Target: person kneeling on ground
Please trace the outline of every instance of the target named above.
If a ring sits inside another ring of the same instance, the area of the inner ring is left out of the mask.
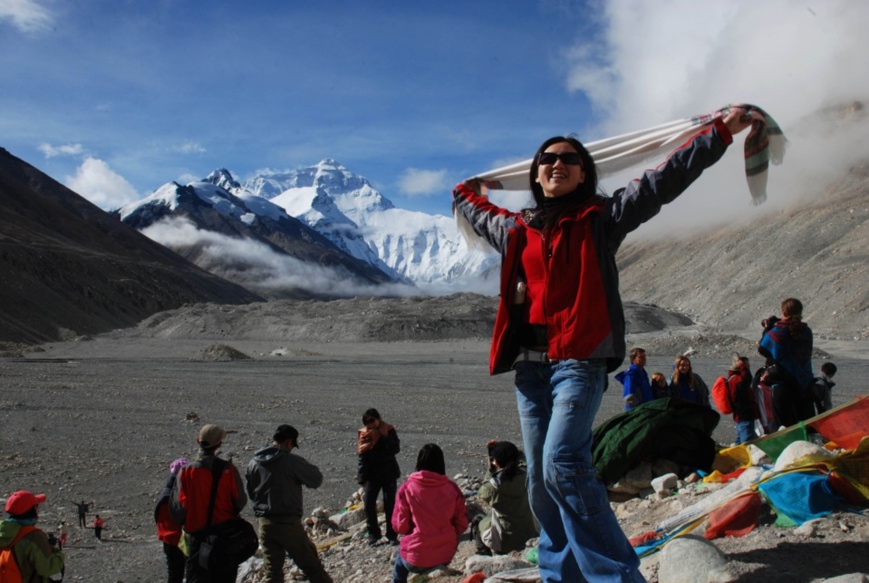
[[[489,444],[489,473],[487,481],[480,488],[478,496],[491,507],[491,512],[471,526],[478,554],[503,554],[524,549],[529,539],[537,537],[538,533],[530,507],[526,485],[526,472],[520,467],[521,453],[513,443],[506,441],[500,441]]]
[[[392,583],[406,583],[410,572],[422,572],[438,566],[449,564],[457,550],[459,537],[468,527],[467,511],[463,494],[459,487],[446,476],[443,451],[435,444],[425,444],[419,452],[415,471],[399,489],[392,519],[393,527],[398,534],[406,535],[401,538],[399,553],[395,560]]]

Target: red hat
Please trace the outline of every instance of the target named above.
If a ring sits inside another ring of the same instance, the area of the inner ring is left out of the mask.
[[[21,490],[13,493],[6,501],[5,511],[10,514],[15,516],[25,514],[35,506],[46,501],[46,494],[41,494],[35,495],[27,490]]]

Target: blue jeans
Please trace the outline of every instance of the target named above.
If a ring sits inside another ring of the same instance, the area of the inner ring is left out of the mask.
[[[518,406],[528,467],[528,488],[531,507],[541,527],[538,552],[541,577],[545,583],[572,583],[588,581],[644,582],[638,569],[639,559],[620,527],[610,506],[604,484],[598,479],[591,460],[592,426],[607,384],[606,366],[603,360],[565,360],[553,364],[522,362],[517,365],[515,378]]]
[[[406,561],[399,552],[396,556],[394,567],[392,583],[406,583],[411,572],[416,573],[422,573],[435,567],[425,568],[419,568]]]
[[[742,421],[736,422],[736,427],[737,437],[736,444],[742,444],[757,438],[757,435],[754,428],[754,420],[749,421]]]

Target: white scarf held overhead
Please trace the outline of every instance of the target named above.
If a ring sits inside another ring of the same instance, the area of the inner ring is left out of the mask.
[[[686,142],[712,125],[715,119],[725,117],[733,107],[744,108],[752,119],[752,126],[745,143],[745,157],[746,173],[753,204],[758,205],[765,201],[768,164],[781,164],[786,146],[786,140],[779,126],[772,117],[757,106],[741,104],[727,106],[712,113],[674,121],[650,128],[585,144],[597,167],[598,177],[603,178],[639,163],[659,156]],[[533,159],[481,173],[475,177],[484,181],[489,189],[529,191],[528,177]]]

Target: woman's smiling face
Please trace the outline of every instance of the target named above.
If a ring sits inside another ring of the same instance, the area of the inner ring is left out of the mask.
[[[543,191],[545,197],[552,198],[562,196],[573,192],[585,179],[585,173],[581,163],[568,164],[560,157],[549,163],[541,163],[546,160],[539,160],[537,171],[537,180]],[[567,142],[559,142],[547,147],[543,154],[554,154],[577,153],[571,144]]]

